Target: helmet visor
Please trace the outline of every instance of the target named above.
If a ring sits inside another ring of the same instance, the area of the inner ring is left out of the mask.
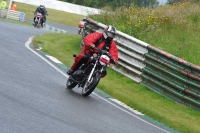
[[[115,36],[115,34],[110,32],[107,32],[107,36],[110,38],[114,38]]]

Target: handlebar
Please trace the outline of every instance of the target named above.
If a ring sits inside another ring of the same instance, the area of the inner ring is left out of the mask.
[[[90,48],[94,49],[92,50],[97,50],[99,52],[97,53],[104,54],[105,54],[109,56],[110,57],[111,56],[110,53],[105,50],[99,49],[100,48],[93,46],[95,45],[91,45]]]
[[[94,49],[92,50],[97,50],[100,55],[105,54],[110,58],[112,63],[115,64],[116,64],[114,59],[112,58],[110,53],[108,51],[100,49],[99,48],[94,46],[95,45],[90,45],[90,48]]]

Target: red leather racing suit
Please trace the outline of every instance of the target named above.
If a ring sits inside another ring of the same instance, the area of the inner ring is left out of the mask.
[[[108,51],[111,54],[112,60],[113,58],[116,64],[118,60],[118,51],[116,43],[112,40],[109,44],[109,48],[105,49],[104,45],[106,44],[107,40],[106,41],[103,37],[103,33],[97,32],[93,32],[95,33],[88,34],[84,39],[84,47],[83,45],[82,50],[80,54],[75,57],[75,61],[71,68],[71,70],[75,70],[74,71],[78,69],[82,63],[86,63],[95,51],[92,49],[90,47],[91,44],[96,44],[94,45],[100,49],[104,48],[103,49]],[[98,44],[97,45],[97,40],[100,43]],[[102,39],[100,42],[99,39],[102,38]]]

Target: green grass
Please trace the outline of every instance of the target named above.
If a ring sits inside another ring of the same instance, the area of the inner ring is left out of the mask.
[[[11,23],[20,24],[21,25],[32,26],[32,24],[30,23],[28,23],[17,20],[10,19],[0,18],[0,21],[3,21]]]
[[[180,105],[156,93],[141,85],[135,83],[130,79],[108,68],[108,74],[105,78],[101,79],[100,83],[98,84],[98,88],[99,88],[107,93],[112,96],[125,103],[129,106],[133,108],[138,110],[148,116],[170,127],[185,133],[195,133],[200,132],[200,126],[199,128],[200,118],[200,112]],[[51,34],[42,35],[38,36],[33,39],[35,46],[39,43],[43,44],[43,51],[44,51],[55,57],[65,64],[69,67],[71,66],[74,60],[73,59],[72,54],[76,53],[77,55],[81,51],[80,47],[81,35],[61,34],[55,34],[51,33]]]

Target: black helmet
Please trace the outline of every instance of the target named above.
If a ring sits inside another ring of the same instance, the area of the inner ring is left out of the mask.
[[[103,35],[106,40],[110,40],[111,41],[116,35],[116,28],[113,26],[109,25],[109,26],[105,28]]]

